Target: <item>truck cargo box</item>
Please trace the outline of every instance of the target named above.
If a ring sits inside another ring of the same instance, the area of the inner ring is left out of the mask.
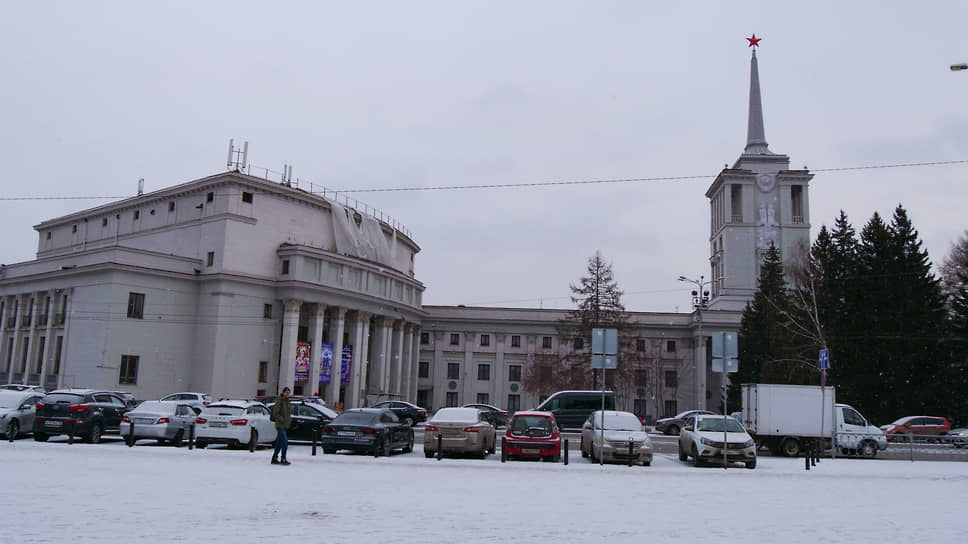
[[[822,390],[820,386],[761,384],[742,384],[742,403],[743,423],[750,433],[761,436],[832,437],[835,420],[836,393],[834,387],[827,387]]]

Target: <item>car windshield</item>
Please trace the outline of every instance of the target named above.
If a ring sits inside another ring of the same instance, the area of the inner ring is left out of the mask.
[[[729,418],[725,419],[721,418],[715,419],[700,419],[698,425],[698,431],[723,432],[745,432],[745,431],[738,421]]]
[[[674,419],[682,419],[688,416],[695,414],[698,410],[690,410],[679,413],[675,417],[674,415]]]
[[[624,413],[606,413],[604,420],[604,427],[601,423],[602,421],[601,414],[596,414],[596,419],[597,427],[609,430],[640,431],[642,427],[641,423],[637,417],[632,414]]]
[[[177,405],[174,403],[162,401],[145,401],[138,406],[133,412],[151,412],[170,413],[174,413]]]
[[[520,416],[514,418],[511,428],[513,434],[523,435],[532,430],[534,435],[550,435],[552,431],[552,425],[550,417],[536,416]]]
[[[225,405],[209,405],[202,410],[202,415],[213,415],[234,416],[241,415],[244,411],[244,409],[240,407]]]
[[[339,414],[336,412],[325,406],[319,405],[317,404],[313,404],[313,408],[331,419],[335,419]]]
[[[376,423],[379,419],[379,414],[363,412],[344,412],[332,421],[332,424],[365,425],[370,425]]]

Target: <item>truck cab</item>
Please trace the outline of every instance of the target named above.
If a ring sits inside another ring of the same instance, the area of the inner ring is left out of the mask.
[[[846,404],[837,403],[835,411],[837,419],[836,438],[836,444],[840,453],[844,455],[859,455],[867,457],[874,457],[878,451],[884,450],[889,446],[885,433],[880,429],[873,425],[854,408]]]

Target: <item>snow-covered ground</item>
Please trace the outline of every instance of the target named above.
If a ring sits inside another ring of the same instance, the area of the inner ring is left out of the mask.
[[[418,444],[416,452],[384,458],[345,454],[311,456],[308,446],[290,446],[291,467],[269,465],[271,451],[193,450],[144,445],[40,443],[21,439],[14,443],[0,442],[0,542],[22,543],[69,542],[311,542],[315,543],[442,542],[457,544],[480,542],[786,542],[933,542],[968,542],[962,518],[968,481],[968,463],[842,459],[826,459],[807,473],[799,459],[761,457],[756,469],[693,468],[671,455],[659,454],[651,467],[597,466],[573,453],[569,466],[559,464],[466,459],[426,460]]]

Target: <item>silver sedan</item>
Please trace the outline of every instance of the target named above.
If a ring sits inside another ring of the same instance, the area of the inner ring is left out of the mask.
[[[488,421],[488,415],[475,408],[454,408],[441,408],[426,424],[424,428],[424,450],[426,458],[432,457],[438,450],[439,443],[441,453],[471,454],[484,458],[487,454],[496,452],[496,440],[495,429]]]
[[[653,458],[653,449],[651,441],[637,416],[629,412],[609,410],[603,411],[599,410],[592,413],[583,425],[581,436],[581,449],[582,457],[591,457],[593,461],[627,462],[640,463],[644,466],[650,466]]]
[[[13,439],[22,433],[32,431],[34,417],[37,403],[43,398],[43,394],[33,390],[18,391],[14,390],[0,390],[0,431],[9,439]]]
[[[191,405],[185,403],[165,401],[145,401],[136,408],[128,412],[123,416],[120,428],[122,436],[127,440],[154,439],[161,443],[168,443],[177,447],[188,437],[191,427],[196,417],[196,413]]]

